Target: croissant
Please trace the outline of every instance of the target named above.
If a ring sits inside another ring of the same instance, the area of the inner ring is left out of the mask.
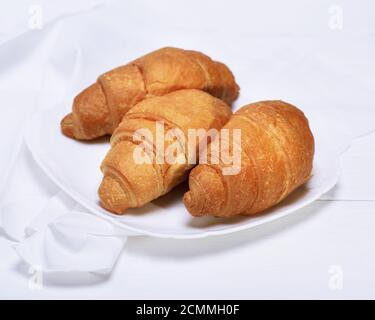
[[[244,106],[234,114],[230,121],[222,128],[221,132],[228,131],[227,148],[219,149],[223,144],[222,135],[209,146],[207,159],[215,159],[215,155],[218,160],[199,164],[191,172],[189,178],[189,190],[184,196],[183,201],[190,214],[194,216],[209,215],[227,217],[241,214],[246,215],[254,215],[280,202],[295,189],[307,181],[311,175],[314,151],[314,139],[309,127],[308,121],[302,112],[294,106],[282,101],[263,101]],[[237,155],[240,160],[236,174],[223,174],[232,165],[223,159],[223,154]],[[241,135],[238,141],[234,139],[234,129],[240,129]]]
[[[222,101],[202,91],[193,89],[185,89],[170,93],[163,96],[146,99],[134,106],[125,116],[111,138],[111,148],[103,162],[101,167],[104,177],[99,189],[99,195],[103,208],[117,214],[122,214],[128,207],[139,207],[159,197],[187,178],[188,172],[196,163],[200,145],[204,141],[210,140],[209,129],[219,130],[230,118],[232,114],[231,109]],[[162,148],[157,148],[159,130],[165,131]],[[193,139],[187,139],[194,129],[199,130],[203,129],[204,135],[195,134]],[[140,131],[144,132],[142,139],[134,139]],[[138,161],[137,155],[141,154],[147,161]],[[168,137],[169,132],[177,133]],[[188,152],[193,145],[193,152]],[[177,161],[167,161],[172,158]],[[194,144],[190,143],[194,139]]]
[[[160,96],[179,89],[201,89],[230,104],[238,97],[239,89],[232,73],[224,64],[212,60],[207,56],[200,52],[167,47],[150,53],[128,64],[114,69],[100,76],[96,82],[76,96],[73,103],[72,113],[68,114],[61,122],[62,132],[69,137],[81,140],[89,140],[112,133],[119,124],[126,113],[136,104],[146,98],[154,96]]]

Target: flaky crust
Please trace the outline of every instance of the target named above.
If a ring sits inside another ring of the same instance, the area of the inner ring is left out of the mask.
[[[188,129],[215,129],[219,130],[228,121],[232,114],[230,108],[222,101],[200,90],[189,89],[175,91],[166,95],[143,100],[131,109],[124,117],[121,123],[115,131],[111,140],[111,149],[102,164],[101,168],[104,175],[102,183],[99,189],[99,196],[103,207],[112,212],[122,214],[129,207],[139,207],[153,200],[166,193],[186,178],[188,172],[194,164],[187,161],[188,139],[183,140],[179,138],[164,143],[164,153],[160,156],[165,160],[169,147],[173,143],[185,144],[185,148],[181,148],[174,157],[184,160],[179,163],[170,164],[166,161],[157,163],[156,159],[157,151],[155,144],[157,138],[156,127],[156,121],[163,122],[163,129],[165,133],[172,129],[178,129],[188,138]],[[133,156],[138,142],[134,141],[134,133],[139,129],[148,129],[152,134],[152,140],[145,141],[151,146],[152,153],[155,157],[151,163],[137,164]],[[199,151],[199,138],[196,144],[195,153]]]
[[[217,62],[200,52],[169,47],[166,47],[150,53],[124,66],[119,67],[101,75],[95,83],[80,93],[75,99],[73,103],[72,113],[68,114],[61,122],[62,132],[69,137],[82,140],[89,140],[112,133],[121,121],[124,115],[137,103],[148,97],[164,95],[173,91],[183,89],[198,89],[203,90],[217,97],[230,104],[238,97],[239,89],[232,73],[224,64]]]
[[[223,128],[232,133],[234,129],[241,129],[241,145],[236,145],[229,139],[229,150],[232,155],[235,148],[240,148],[241,160],[241,169],[237,175],[223,175],[222,169],[226,166],[221,159],[219,164],[200,164],[191,171],[189,178],[189,190],[184,196],[184,203],[189,212],[194,216],[209,215],[227,217],[241,214],[248,215],[256,214],[280,202],[294,190],[308,180],[312,170],[314,150],[314,139],[305,116],[299,109],[283,101],[263,101],[244,106],[234,114],[230,121]]]

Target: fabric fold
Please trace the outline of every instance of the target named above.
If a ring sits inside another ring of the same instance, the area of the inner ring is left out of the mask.
[[[125,231],[118,229],[110,223],[91,214],[77,211],[72,211],[58,217],[47,225],[44,229],[34,233],[29,237],[23,240],[14,247],[16,251],[23,261],[30,265],[33,269],[48,273],[75,272],[93,272],[103,274],[109,274],[112,270],[116,263],[126,242],[127,238]]]
[[[48,200],[40,196],[23,197],[21,201],[15,201],[3,204],[0,208],[0,226],[8,237],[17,242],[14,247],[20,258],[34,270],[48,273],[75,272],[93,272],[103,274],[109,274],[116,263],[127,240],[127,233],[122,229],[116,227],[111,223],[88,212],[78,211],[82,209],[70,198],[62,192],[59,192]]]

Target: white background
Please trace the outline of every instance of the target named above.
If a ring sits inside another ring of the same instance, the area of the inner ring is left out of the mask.
[[[48,1],[2,1],[0,9],[0,95],[1,99],[0,138],[1,201],[22,201],[30,196],[50,197],[58,190],[38,168],[22,144],[22,131],[30,116],[38,110],[49,107],[61,100],[66,101],[68,109],[74,95],[106,70],[126,62],[143,53],[168,45],[200,50],[228,64],[234,72],[241,87],[241,96],[236,106],[260,99],[282,98],[301,106],[314,124],[339,153],[346,144],[352,145],[341,157],[342,176],[336,188],[310,206],[292,215],[264,226],[230,235],[197,240],[165,240],[142,237],[129,239],[111,277],[86,274],[44,275],[42,288],[36,289],[29,285],[33,280],[27,266],[21,262],[12,247],[12,240],[0,236],[0,298],[207,298],[375,298],[374,255],[375,191],[373,187],[375,152],[375,108],[374,104],[375,62],[375,6],[372,1],[190,1]],[[41,18],[36,17],[41,8]]]

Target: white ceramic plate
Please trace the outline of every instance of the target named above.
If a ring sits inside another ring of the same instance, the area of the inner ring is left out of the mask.
[[[276,219],[289,214],[311,203],[334,186],[338,179],[337,158],[329,156],[329,148],[325,149],[318,140],[317,144],[313,175],[312,179],[305,185],[297,190],[280,204],[261,215],[254,217],[239,217],[228,219],[210,217],[196,218],[190,216],[186,210],[181,200],[186,187],[186,183],[178,187],[172,192],[139,209],[133,209],[123,216],[116,216],[101,208],[98,201],[97,190],[102,177],[99,167],[109,147],[108,140],[85,143],[72,140],[67,138],[61,134],[59,122],[68,109],[60,106],[36,115],[31,122],[26,131],[26,143],[36,161],[45,172],[60,188],[93,213],[110,220],[117,225],[129,231],[130,234],[139,234],[165,238],[196,238],[229,233],[250,228]]]

